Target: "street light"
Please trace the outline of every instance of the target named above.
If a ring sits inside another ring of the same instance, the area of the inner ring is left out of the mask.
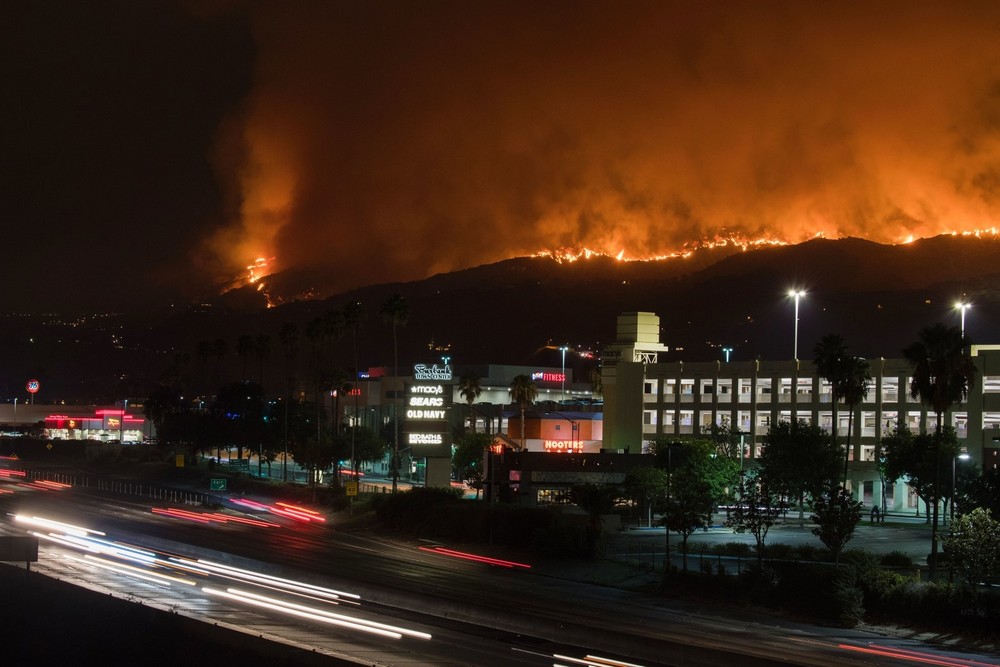
[[[722,348],[722,349],[725,355],[725,360],[727,364],[730,360],[730,355],[733,350],[732,349],[732,348],[727,347]]]
[[[964,302],[957,302],[954,307],[955,309],[960,311],[961,321],[961,332],[964,339],[965,333],[965,316],[966,312],[972,305]]]
[[[566,345],[559,348],[562,355],[562,359],[561,400],[565,400],[565,363],[566,353],[569,349]]]
[[[807,294],[804,290],[790,290],[788,295],[794,299],[795,310],[794,311],[794,335],[793,360],[798,361],[797,347],[798,337],[799,311],[799,299]]]

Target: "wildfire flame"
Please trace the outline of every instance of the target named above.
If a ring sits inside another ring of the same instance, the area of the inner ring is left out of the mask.
[[[790,246],[790,242],[774,236],[765,236],[751,238],[738,234],[725,234],[686,244],[672,253],[640,256],[627,256],[624,248],[615,253],[583,248],[567,247],[537,252],[530,256],[551,258],[559,263],[570,263],[595,257],[609,257],[622,262],[656,261],[689,258],[695,251],[734,246],[744,251],[764,247]],[[981,229],[945,231],[942,235],[995,239],[1000,238],[1000,228],[990,227]],[[893,245],[904,245],[913,243],[918,237],[911,234],[897,240]],[[813,238],[825,238],[825,234],[821,232],[814,235]]]

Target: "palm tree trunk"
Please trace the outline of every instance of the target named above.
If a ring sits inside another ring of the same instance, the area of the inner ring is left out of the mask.
[[[520,444],[522,451],[526,450],[525,445],[525,408],[523,402],[522,402],[520,414],[521,416],[521,422],[520,426],[521,430],[521,437]]]
[[[849,459],[851,451],[851,440],[853,429],[854,406],[848,406],[849,411],[848,432],[844,461],[844,466],[843,487],[846,491],[847,486]]]
[[[394,420],[393,466],[392,475],[392,492],[394,495],[397,491],[399,461],[399,424],[400,410],[398,386],[398,351],[396,325],[393,324],[394,364],[394,392],[396,395],[396,414]]]
[[[932,532],[932,538],[931,561],[929,567],[929,578],[933,582],[937,567],[938,541],[938,528],[940,485],[940,445],[941,441],[943,413],[938,411],[935,432],[934,456],[935,464],[934,478]]]

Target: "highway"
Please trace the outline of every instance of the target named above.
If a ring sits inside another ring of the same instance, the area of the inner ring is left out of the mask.
[[[32,570],[137,602],[323,653],[344,664],[390,665],[772,665],[856,665],[925,664],[977,666],[1000,664],[994,656],[971,655],[856,630],[822,628],[750,614],[729,615],[644,595],[546,576],[519,564],[470,560],[466,555],[343,531],[310,508],[234,499],[222,511],[164,502],[139,502],[86,488],[41,486],[13,476],[0,476],[0,533],[39,535],[41,555]]]

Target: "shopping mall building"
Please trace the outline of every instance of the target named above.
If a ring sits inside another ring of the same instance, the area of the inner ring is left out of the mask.
[[[762,440],[773,423],[800,419],[830,431],[834,425],[830,383],[818,374],[811,360],[722,362],[658,362],[658,354],[667,350],[660,342],[659,319],[654,313],[636,312],[618,316],[616,343],[608,347],[603,359],[602,376],[604,399],[604,450],[640,452],[656,439],[701,433],[712,424],[728,424],[747,434],[742,452],[745,466],[761,455]],[[856,407],[852,420],[847,407],[840,404],[837,413],[837,433],[845,435],[851,427],[849,485],[857,499],[868,504],[883,495],[875,459],[876,443],[901,423],[914,432],[934,432],[937,416],[909,394],[911,367],[905,359],[868,359],[874,381],[866,399]],[[962,451],[981,467],[996,467],[1000,462],[1000,345],[979,346],[970,348],[977,373],[966,402],[945,413],[946,424],[955,428]],[[904,481],[898,481],[884,489],[888,509],[919,508],[919,501]]]

